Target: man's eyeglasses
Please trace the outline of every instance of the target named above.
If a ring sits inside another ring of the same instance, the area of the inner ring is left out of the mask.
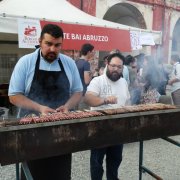
[[[114,69],[117,68],[118,69],[122,69],[124,67],[120,65],[111,64],[107,64]]]

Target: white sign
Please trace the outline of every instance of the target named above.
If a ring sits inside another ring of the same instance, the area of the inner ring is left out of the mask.
[[[34,46],[39,44],[38,38],[39,39],[41,31],[40,21],[39,20],[23,19],[18,19],[18,34],[19,48],[34,48],[36,47]]]
[[[140,39],[140,44],[143,45],[153,45],[151,46],[155,45],[154,38],[153,40],[153,35],[151,33],[145,32],[141,32]]]
[[[133,50],[137,50],[142,49],[142,46],[140,42],[140,32],[138,31],[130,31],[130,35],[131,45],[131,49]]]

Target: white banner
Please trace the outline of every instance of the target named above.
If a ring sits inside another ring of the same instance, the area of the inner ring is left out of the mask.
[[[151,46],[155,45],[154,39],[152,33],[147,32],[135,31],[130,31],[131,47],[132,50],[137,50],[142,49],[142,46],[145,45]]]
[[[34,46],[39,44],[38,38],[39,39],[41,31],[40,21],[39,20],[23,19],[19,18],[18,21],[18,34],[19,48],[34,48],[36,47]]]
[[[133,50],[137,50],[142,49],[142,45],[140,43],[140,32],[138,31],[130,31],[130,35],[131,45],[131,49]]]
[[[143,45],[151,45],[151,46],[155,45],[155,44],[152,33],[145,32],[141,32],[140,39],[140,44]]]

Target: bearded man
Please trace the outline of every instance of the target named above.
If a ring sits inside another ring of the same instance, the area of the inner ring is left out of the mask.
[[[103,75],[93,78],[88,87],[87,86],[87,91],[85,95],[85,102],[90,106],[92,110],[111,109],[119,108],[122,106],[130,104],[130,94],[129,94],[127,81],[123,78],[122,73],[123,70],[124,56],[119,53],[115,53],[109,55],[107,59],[107,66],[106,71]],[[106,155],[106,172],[107,180],[118,180],[118,169],[122,160],[122,156],[123,146],[122,144],[118,145],[113,145],[109,147],[102,148],[96,149],[91,150],[90,164],[91,176],[91,180],[102,180],[104,170],[102,165],[103,163],[104,155]]]
[[[36,49],[35,52],[26,55],[20,58],[13,71],[10,82],[9,89],[9,96],[10,102],[20,108],[18,117],[23,117],[30,114],[45,115],[47,114],[61,111],[66,113],[72,109],[77,106],[81,98],[83,89],[81,81],[78,70],[75,63],[73,59],[65,55],[61,54],[61,50],[63,42],[63,30],[58,25],[54,24],[46,24],[43,28],[39,40],[39,48]],[[71,154],[66,154],[64,155],[60,155],[27,161],[28,166],[34,180],[71,180]],[[26,179],[22,170],[21,172],[22,175],[21,180]],[[33,150],[38,152],[38,146]]]

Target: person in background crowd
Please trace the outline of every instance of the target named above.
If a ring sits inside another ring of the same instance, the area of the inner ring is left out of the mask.
[[[168,78],[169,80],[168,75],[168,73],[165,68],[163,62],[163,58],[159,58],[158,61],[157,68],[159,75],[159,84],[158,89],[157,89],[161,96],[162,95],[166,95],[166,86],[168,83]]]
[[[154,59],[154,57],[152,56],[145,56],[146,64],[144,69],[143,67],[143,71],[142,75],[144,82],[143,99],[142,97],[141,103],[156,103],[158,102],[161,95],[160,92],[160,87],[159,89],[162,79],[160,74],[158,65]]]
[[[104,71],[105,67],[100,67],[99,70],[99,75],[103,75],[104,73]]]
[[[148,71],[148,70],[151,66],[150,62],[152,62],[152,56],[150,55],[145,55],[143,60],[142,58],[142,66],[139,72],[139,74],[142,78],[142,81],[144,76],[145,78],[145,76]],[[153,63],[154,65],[154,62]]]
[[[150,89],[148,88],[153,88],[157,89],[159,84],[159,78],[157,66],[156,66],[154,61],[153,56],[148,55],[150,56],[145,56],[144,58],[143,69],[142,76],[145,83],[144,88],[146,90]]]
[[[171,87],[171,91],[174,91],[180,88],[180,62],[179,62],[180,60],[178,55],[172,55],[171,58],[171,64],[173,65],[173,69],[169,80],[168,83]]]
[[[129,73],[130,84],[129,85],[129,89],[131,96],[131,103],[132,105],[137,104],[141,103],[140,102],[141,94],[141,88],[139,82],[138,84],[137,71],[137,64],[136,60],[133,56],[129,55],[127,57],[126,55],[125,61],[125,65],[127,66]]]
[[[149,89],[156,89],[160,96],[161,95],[165,95],[166,93],[166,87],[168,78],[168,74],[166,71],[162,62],[162,58],[159,58],[158,61],[153,58],[155,57],[142,54],[140,60],[141,64],[142,64],[138,74],[138,78],[139,84],[142,89],[143,86],[145,91],[147,91]]]
[[[150,56],[147,56],[146,54],[146,56],[143,54],[138,55],[141,57],[136,58],[137,56],[135,57],[137,60],[137,76],[138,82],[142,90],[143,91],[144,91],[144,87],[146,82],[145,81],[145,77],[150,66],[151,68],[151,66],[150,64],[148,68],[148,64],[150,58],[151,60]]]
[[[79,59],[80,57],[80,51],[76,50],[74,50],[74,57],[73,58],[75,61]]]
[[[168,75],[164,68],[163,64],[162,63],[162,58],[159,58],[158,61],[155,60],[153,56],[145,56],[145,65],[142,76],[144,77],[145,83],[145,89],[148,89],[150,87],[156,89],[159,93],[161,95],[165,95],[166,93],[166,87],[168,79]]]
[[[144,53],[141,53],[133,58],[137,59],[137,73],[138,71],[139,76],[142,76],[142,72],[144,59],[145,55]]]
[[[87,86],[87,91],[85,95],[85,102],[90,106],[92,110],[96,110],[112,108],[119,108],[120,106],[129,105],[130,103],[130,95],[128,89],[128,85],[122,74],[124,61],[124,56],[119,53],[115,53],[108,56],[106,69],[104,74],[100,76],[93,78],[88,87]],[[121,143],[120,145],[116,145],[103,148],[96,149],[92,149],[91,152],[90,162],[91,178],[93,180],[102,180],[104,170],[103,169],[103,159],[106,154],[106,174],[108,180],[118,180],[118,169],[122,160],[122,156],[123,146]]]
[[[96,68],[92,78],[99,76],[99,70],[100,69]]]
[[[106,67],[107,63],[107,59],[109,55],[110,54],[106,55],[103,57],[103,67]]]
[[[89,84],[92,79],[91,69],[89,61],[93,59],[95,54],[94,50],[94,46],[92,44],[86,43],[87,44],[83,44],[81,48],[80,55],[80,59],[76,60],[76,64],[79,71],[80,76],[83,86],[83,95],[84,97],[84,95],[87,89],[88,84]],[[78,109],[85,109],[89,107],[83,102],[83,97],[82,97],[81,101],[78,107]]]
[[[73,60],[74,58],[74,54],[73,50],[64,50],[63,53],[64,54],[72,58]]]
[[[68,113],[67,112],[75,107],[79,102],[81,98],[83,89],[79,73],[74,60],[67,56],[60,53],[63,41],[63,30],[59,26],[52,24],[48,24],[43,27],[39,40],[40,48],[36,49],[33,53],[23,56],[18,62],[15,67],[10,80],[9,93],[9,98],[11,103],[19,107],[20,107],[20,111],[19,116],[22,117],[29,114],[42,114],[42,115],[59,111]],[[29,168],[34,180],[49,180],[56,179],[71,180],[71,154],[66,154],[53,157],[49,157],[42,159],[32,160],[27,162]],[[22,174],[22,179],[27,179]]]

